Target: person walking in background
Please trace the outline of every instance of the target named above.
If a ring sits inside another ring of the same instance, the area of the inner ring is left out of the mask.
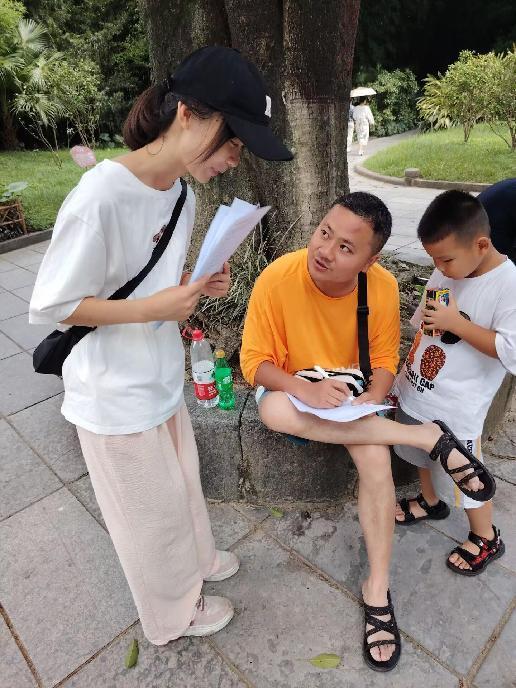
[[[353,118],[355,107],[351,101],[349,105],[348,118],[347,143],[347,152],[350,152],[353,139],[354,130],[355,126],[354,118]]]
[[[370,126],[375,126],[374,118],[368,103],[368,101],[366,97],[360,99],[358,105],[354,107],[353,113],[353,117],[356,129],[356,133],[359,146],[358,155],[362,157],[368,142]]]

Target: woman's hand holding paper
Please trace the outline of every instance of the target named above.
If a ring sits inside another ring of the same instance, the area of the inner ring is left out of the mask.
[[[227,295],[230,287],[230,280],[231,276],[230,271],[230,266],[228,262],[226,262],[223,267],[223,271],[215,274],[211,276],[202,292],[204,296],[219,298]]]

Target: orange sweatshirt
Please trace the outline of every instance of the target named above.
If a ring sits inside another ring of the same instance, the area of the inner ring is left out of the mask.
[[[282,256],[266,268],[257,280],[252,292],[245,321],[240,359],[242,372],[249,383],[254,385],[256,372],[261,362],[268,361],[291,374],[299,370],[317,365],[327,368],[358,367],[357,311],[357,289],[346,296],[335,298],[323,294],[312,281],[307,266],[307,248]],[[400,323],[398,286],[394,275],[375,263],[368,271],[369,336],[371,368],[385,368],[396,375],[399,358]]]

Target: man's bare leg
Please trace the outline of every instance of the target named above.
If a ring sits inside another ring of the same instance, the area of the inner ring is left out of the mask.
[[[442,430],[434,423],[424,423],[420,425],[405,425],[374,415],[368,416],[356,421],[342,423],[324,420],[311,414],[298,412],[284,392],[268,392],[260,402],[259,409],[262,420],[272,430],[330,444],[357,445],[388,445],[403,444],[420,448],[427,452],[431,451],[442,434]],[[450,454],[447,465],[451,468],[464,466],[464,456],[455,448]],[[468,489],[476,491],[483,487],[477,476],[466,483]],[[463,475],[458,473],[455,477],[457,481]]]
[[[380,607],[387,605],[387,591],[389,587],[389,573],[394,527],[395,494],[391,468],[390,450],[385,446],[361,445],[348,445],[347,448],[357,468],[359,475],[358,513],[367,549],[370,570],[368,578],[363,583],[362,590],[364,601],[371,606]],[[371,648],[371,656],[378,661],[387,661],[395,650],[394,644]],[[391,633],[380,631],[370,637],[370,641],[393,638]],[[377,618],[389,621],[389,616]],[[368,625],[367,631],[372,627]]]

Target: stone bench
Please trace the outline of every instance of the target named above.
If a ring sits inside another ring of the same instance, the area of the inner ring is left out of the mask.
[[[341,446],[312,442],[306,446],[299,446],[286,439],[283,435],[269,431],[260,420],[253,392],[237,390],[235,410],[205,409],[197,405],[191,387],[186,388],[185,397],[191,416],[200,454],[202,483],[207,497],[219,500],[246,500],[259,503],[271,503],[283,501],[320,501],[349,497],[354,493],[357,474],[348,452]],[[484,427],[484,437],[493,434],[498,423],[502,420],[515,387],[514,378],[507,376],[493,402]],[[393,455],[393,470],[396,483],[406,482],[415,478],[415,470]]]

